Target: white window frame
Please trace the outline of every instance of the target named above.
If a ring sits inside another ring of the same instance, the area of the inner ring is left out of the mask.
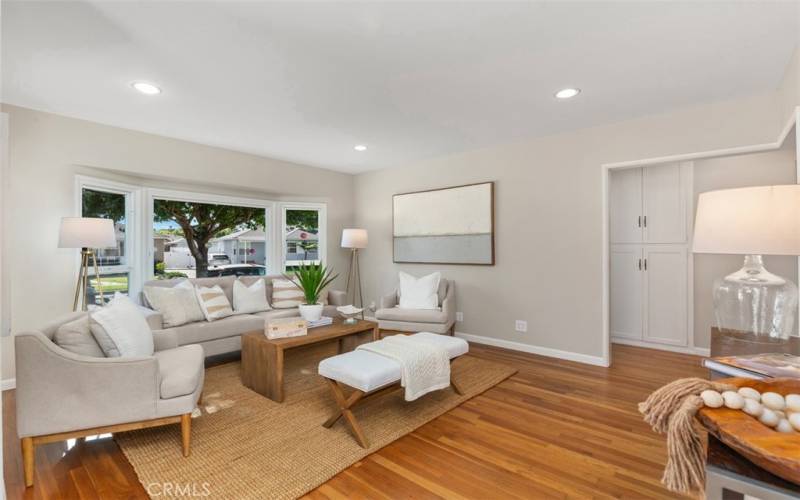
[[[127,273],[129,278],[128,287],[128,296],[137,301],[143,285],[142,260],[142,239],[140,235],[140,226],[141,222],[138,216],[141,212],[142,200],[142,187],[129,184],[81,175],[76,175],[75,180],[75,212],[82,217],[82,200],[83,189],[86,189],[124,195],[126,200],[125,207],[125,244],[124,253],[126,257],[126,264],[111,266],[99,266],[100,275]],[[77,276],[79,265],[76,260],[75,272]]]
[[[287,232],[286,219],[286,212],[289,210],[316,210],[318,213],[319,224],[318,231],[318,252],[320,262],[327,262],[327,249],[328,245],[327,236],[327,205],[323,203],[293,202],[279,202],[280,224],[281,231],[279,240],[280,242],[280,261],[282,264],[280,272],[286,272],[286,261],[287,251],[286,236]]]
[[[145,240],[147,244],[147,250],[145,258],[146,280],[154,280],[154,233],[153,229],[154,211],[154,199],[163,199],[199,203],[227,205],[257,208],[265,209],[265,222],[267,227],[265,231],[266,240],[265,244],[266,274],[276,274],[280,272],[277,265],[280,254],[276,252],[276,237],[275,230],[277,226],[275,205],[275,201],[234,196],[218,195],[209,193],[153,188],[148,188],[145,193],[146,203],[145,219],[147,228],[145,232],[148,236]]]

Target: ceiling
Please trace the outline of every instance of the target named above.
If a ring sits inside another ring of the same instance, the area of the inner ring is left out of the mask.
[[[418,160],[563,131],[775,89],[798,40],[798,4],[790,2],[550,2],[546,3],[462,2],[415,3],[275,2],[2,2],[2,102],[255,154],[352,173],[405,165]],[[133,80],[149,80],[164,89],[159,96],[147,97],[129,87]],[[584,91],[571,101],[556,101],[552,93],[572,85]],[[353,151],[356,143],[369,146],[366,152]]]

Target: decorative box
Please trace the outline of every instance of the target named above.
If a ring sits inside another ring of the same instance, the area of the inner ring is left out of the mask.
[[[299,317],[291,317],[289,318],[284,318],[268,320],[265,327],[265,333],[268,339],[276,339],[303,336],[307,334],[308,328],[307,322],[303,319]]]

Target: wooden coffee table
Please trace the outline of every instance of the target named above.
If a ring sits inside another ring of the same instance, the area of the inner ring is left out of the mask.
[[[346,324],[340,319],[335,319],[333,324],[309,329],[306,336],[278,339],[268,339],[263,330],[242,334],[241,361],[242,369],[241,376],[243,385],[277,402],[282,402],[284,398],[283,380],[284,362],[284,352],[289,349],[338,339],[338,353],[350,351],[356,347],[360,336],[371,335],[370,340],[379,340],[378,322],[360,320],[351,325]]]

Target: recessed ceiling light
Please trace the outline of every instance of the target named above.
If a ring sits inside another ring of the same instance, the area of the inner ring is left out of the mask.
[[[577,88],[565,88],[555,93],[555,97],[559,99],[568,99],[576,96],[582,91]]]
[[[131,84],[132,87],[138,91],[146,95],[156,95],[161,93],[161,89],[153,84],[146,82],[138,81]]]
[[[365,145],[357,145],[353,148],[357,151],[362,152],[367,150],[367,146]]]

